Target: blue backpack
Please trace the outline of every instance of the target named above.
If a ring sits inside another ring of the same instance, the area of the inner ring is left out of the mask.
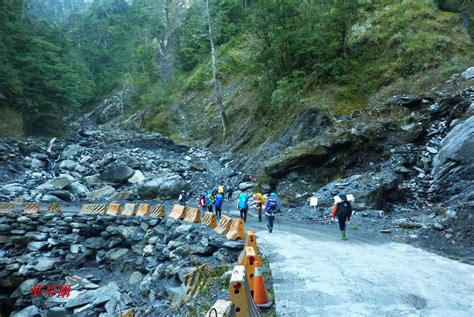
[[[238,207],[242,209],[247,209],[248,207],[248,201],[249,197],[245,194],[240,194],[239,196],[239,200]]]
[[[215,206],[217,207],[221,207],[222,205],[223,200],[223,196],[221,194],[217,194],[216,197]]]
[[[270,198],[267,203],[266,208],[269,211],[276,211],[277,209],[277,204],[276,200],[275,200],[271,198]]]

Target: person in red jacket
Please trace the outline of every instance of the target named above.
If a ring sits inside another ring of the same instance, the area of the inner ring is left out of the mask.
[[[346,240],[346,236],[345,227],[346,221],[351,221],[352,212],[352,208],[351,204],[348,200],[346,195],[338,195],[334,197],[334,203],[332,215],[332,222],[337,215],[340,230],[341,232],[341,240]]]

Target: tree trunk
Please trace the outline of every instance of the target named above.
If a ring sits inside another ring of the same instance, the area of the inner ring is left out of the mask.
[[[216,50],[214,44],[212,29],[211,22],[209,7],[209,0],[206,0],[206,9],[208,24],[210,42],[211,50],[211,54],[212,74],[215,87],[215,91],[217,99],[217,103],[219,108],[221,120],[223,131],[223,135],[226,136],[227,119],[225,111],[223,104],[223,99],[221,94],[219,81],[217,75],[217,69]]]

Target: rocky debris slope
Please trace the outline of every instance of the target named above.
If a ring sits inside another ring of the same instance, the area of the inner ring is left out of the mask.
[[[57,165],[58,176],[54,177],[48,175],[46,150],[49,139],[35,139],[17,140],[5,139],[0,141],[0,200],[7,201],[17,197],[30,201],[54,202],[88,200],[148,200],[176,198],[182,189],[196,193],[208,190],[218,183],[222,183],[230,175],[236,177],[237,173],[223,164],[220,158],[204,148],[196,148],[179,145],[158,133],[141,132],[100,127],[96,129],[86,129],[79,132],[74,139],[59,139],[52,148],[62,156]]]
[[[408,241],[441,251],[455,257],[462,257],[467,261],[474,261],[474,248],[472,240],[473,185],[473,132],[474,94],[473,79],[466,77],[467,72],[454,76],[443,85],[420,96],[397,95],[366,112],[357,112],[340,120],[339,126],[329,126],[320,132],[321,136],[295,144],[265,162],[265,175],[260,175],[260,182],[278,192],[283,197],[284,213],[282,217],[300,221],[322,220],[330,215],[333,197],[336,193],[352,193],[356,198],[354,206],[359,216],[354,218],[353,226],[393,235],[397,240]],[[309,207],[309,197],[313,195],[319,196],[319,208],[315,211]]]
[[[46,314],[50,316],[113,316],[134,307],[138,317],[152,313],[159,314],[182,315],[176,305],[186,294],[182,284],[184,275],[205,262],[212,267],[221,267],[236,261],[239,252],[243,247],[243,242],[227,240],[209,228],[168,219],[142,217],[104,216],[77,214],[58,214],[30,215],[11,213],[0,218],[0,312],[15,311],[14,316],[28,316],[36,314]],[[59,292],[59,286],[72,285],[69,297],[46,294],[47,285],[56,285]],[[31,293],[32,287],[40,284],[44,286],[43,292],[34,297]]]

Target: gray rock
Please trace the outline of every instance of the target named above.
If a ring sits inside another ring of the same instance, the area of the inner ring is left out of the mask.
[[[238,185],[239,190],[246,190],[251,188],[255,186],[255,183],[251,182],[243,182]]]
[[[18,312],[11,315],[13,317],[27,317],[40,316],[40,313],[38,307],[31,305]]]
[[[462,75],[465,79],[470,80],[474,79],[474,67],[471,67],[467,69],[462,73]]]
[[[140,272],[136,271],[131,274],[131,275],[128,282],[130,283],[128,284],[135,284],[139,282],[143,279],[143,275]]]
[[[12,184],[9,184],[2,187],[1,186],[0,192],[2,192],[8,195],[17,194],[22,192],[26,189],[20,184],[16,183]]]
[[[141,184],[145,180],[145,176],[143,174],[140,170],[135,170],[135,171],[134,175],[130,178],[128,180],[129,183],[134,184]]]
[[[46,240],[48,238],[48,234],[43,232],[33,231],[26,233],[25,237],[26,237],[33,240],[40,241]]]
[[[72,308],[76,307],[90,304],[92,306],[96,306],[103,303],[107,302],[119,292],[119,289],[116,283],[111,282],[107,285],[93,290],[89,290],[82,293],[75,298],[68,301],[65,306],[67,308]]]
[[[78,155],[81,148],[78,144],[70,144],[72,145],[68,145],[64,150],[63,149],[62,156],[66,158],[70,157],[74,157]]]
[[[74,196],[70,193],[68,191],[62,190],[56,190],[49,192],[50,193],[48,194],[56,197],[63,201],[67,201],[70,202],[75,200]]]
[[[110,169],[109,169],[100,175],[101,179],[108,182],[115,183],[124,183],[133,176],[134,176],[135,172],[134,170],[127,166],[117,166],[119,167],[114,167]]]
[[[407,219],[398,219],[393,221],[393,224],[399,226],[400,228],[407,229],[413,229],[422,228],[423,226],[423,224],[418,222],[411,221]]]
[[[204,161],[194,161],[192,162],[191,163],[191,167],[196,170],[199,171],[206,171],[207,169],[207,163]]]
[[[455,210],[451,209],[448,209],[446,212],[446,217],[451,220],[456,218],[457,214]]]
[[[41,169],[45,167],[45,163],[42,161],[35,158],[34,157],[31,161],[30,165],[32,169]]]
[[[24,216],[21,216],[17,218],[17,220],[16,218],[17,222],[22,223],[28,223],[32,220],[28,217]]]
[[[70,191],[71,193],[80,197],[82,197],[86,196],[89,192],[89,190],[85,186],[78,182],[75,182],[70,185]]]
[[[66,176],[61,176],[50,180],[43,184],[37,187],[37,189],[42,190],[46,189],[53,190],[57,189],[60,190],[67,188],[72,182],[71,178]]]
[[[34,278],[32,279],[28,279],[22,282],[20,286],[12,293],[11,298],[17,298],[21,296],[22,295],[28,295],[31,291],[32,286],[36,284],[38,281],[38,279]]]
[[[49,243],[40,241],[36,241],[34,242],[30,242],[27,247],[29,251],[43,251],[47,249]]]
[[[143,249],[143,251],[144,255],[148,255],[153,254],[154,250],[154,246],[155,245],[150,244],[146,245]]]
[[[91,200],[97,200],[107,198],[115,194],[117,192],[116,191],[112,186],[108,186],[108,185],[93,191],[89,193],[86,197],[86,199]]]
[[[52,268],[53,268],[54,264],[60,261],[58,258],[40,257],[37,264],[33,266],[34,269],[41,272],[46,271]]]
[[[383,208],[387,202],[397,200],[399,195],[398,187],[399,179],[397,174],[393,171],[389,169],[385,169],[380,173],[375,174],[367,173],[356,175],[343,179],[331,182],[320,189],[316,195],[319,198],[318,202],[318,206],[323,207],[329,207],[334,204],[333,193],[342,194],[350,194],[354,195],[356,203],[361,204],[368,208],[377,209],[383,209]],[[354,208],[357,204],[353,204]]]
[[[175,229],[175,233],[178,234],[186,233],[192,229],[193,227],[193,225],[191,224],[182,224]]]
[[[60,170],[61,169],[73,171],[76,167],[78,164],[78,163],[72,160],[70,160],[66,159],[68,160],[61,161],[59,165]]]
[[[184,181],[179,175],[175,174],[168,174],[163,176],[157,177],[143,183],[139,188],[139,193],[142,198],[151,199],[159,197],[166,198],[173,198],[177,197],[182,190],[188,191],[190,188],[189,184]]]
[[[470,116],[474,116],[474,102],[472,102],[466,112],[466,114]]]
[[[101,237],[93,237],[86,239],[83,243],[84,246],[90,249],[94,249],[97,250],[101,249],[105,246],[106,242],[106,240]]]
[[[105,182],[103,181],[102,181],[99,174],[94,174],[96,175],[91,175],[84,177],[85,182],[89,185],[103,184]]]
[[[109,250],[106,254],[106,258],[110,259],[111,260],[117,260],[126,256],[129,251],[128,249],[124,248],[116,248]]]
[[[452,129],[442,141],[440,150],[433,160],[433,174],[435,182],[441,192],[456,194],[461,193],[469,188],[473,186],[474,174],[474,115],[463,123],[458,125]]]
[[[244,242],[241,240],[238,240],[234,241],[227,241],[223,243],[223,247],[230,249],[237,250],[242,250],[244,246]]]
[[[63,201],[59,198],[55,196],[48,194],[45,195],[41,197],[41,201],[46,202],[61,202]]]

